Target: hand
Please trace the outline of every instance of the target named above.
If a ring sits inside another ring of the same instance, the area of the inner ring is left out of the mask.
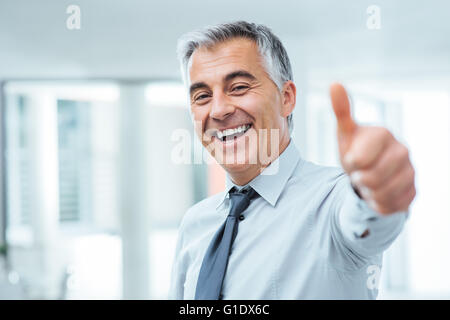
[[[408,210],[410,204],[416,195],[415,182],[415,172],[409,158],[409,151],[403,144],[399,143],[389,131],[383,127],[359,126],[352,120],[350,109],[350,105],[346,91],[342,85],[335,83],[330,86],[330,95],[337,122],[337,134],[341,164],[350,177],[352,183],[361,196],[373,209],[382,214],[387,214]]]

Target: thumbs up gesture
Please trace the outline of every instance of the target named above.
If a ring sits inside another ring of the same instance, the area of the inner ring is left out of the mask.
[[[351,116],[349,100],[345,89],[341,84],[335,83],[330,86],[330,94],[333,108],[337,121],[337,136],[341,163],[344,169],[350,177],[353,186],[370,207],[381,214],[388,214],[407,210],[416,194],[415,183],[415,172],[409,158],[409,151],[403,144],[399,143],[389,131],[382,127],[360,126],[355,123]]]

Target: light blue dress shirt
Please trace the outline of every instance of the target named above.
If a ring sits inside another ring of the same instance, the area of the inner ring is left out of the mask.
[[[302,159],[292,138],[289,145],[274,162],[248,184],[256,190],[261,197],[256,198],[243,213],[245,219],[240,221],[237,236],[233,244],[222,290],[223,299],[376,299],[378,292],[378,282],[381,270],[383,251],[387,249],[401,231],[408,216],[408,212],[399,212],[385,217],[370,208],[355,193],[346,174],[341,168],[322,166]],[[169,294],[169,299],[194,299],[197,280],[204,255],[213,236],[226,219],[229,209],[228,192],[234,185],[227,175],[226,190],[197,203],[186,212],[180,224]],[[368,235],[362,236],[367,229]]]

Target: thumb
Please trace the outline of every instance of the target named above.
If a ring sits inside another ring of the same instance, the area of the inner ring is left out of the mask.
[[[337,120],[338,129],[339,133],[345,136],[350,136],[353,134],[357,127],[351,116],[350,105],[346,90],[341,84],[337,83],[333,83],[330,87],[330,95],[334,112]]]
[[[338,130],[337,130],[339,150],[341,156],[341,160],[344,167],[350,170],[352,166],[352,155],[348,153],[353,139],[353,136],[358,127],[356,123],[353,121],[350,109],[350,102],[348,101],[348,97],[344,87],[339,83],[333,83],[330,88],[331,103],[333,106],[334,113],[336,116]]]

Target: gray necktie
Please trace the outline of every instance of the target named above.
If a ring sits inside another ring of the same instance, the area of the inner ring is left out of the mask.
[[[214,236],[204,256],[197,283],[195,295],[195,300],[218,300],[220,297],[223,281],[228,263],[228,259],[233,242],[237,234],[238,226],[238,219],[240,214],[249,206],[251,199],[259,195],[250,187],[246,187],[237,193],[234,187],[229,192],[231,203],[230,211],[225,222]]]

